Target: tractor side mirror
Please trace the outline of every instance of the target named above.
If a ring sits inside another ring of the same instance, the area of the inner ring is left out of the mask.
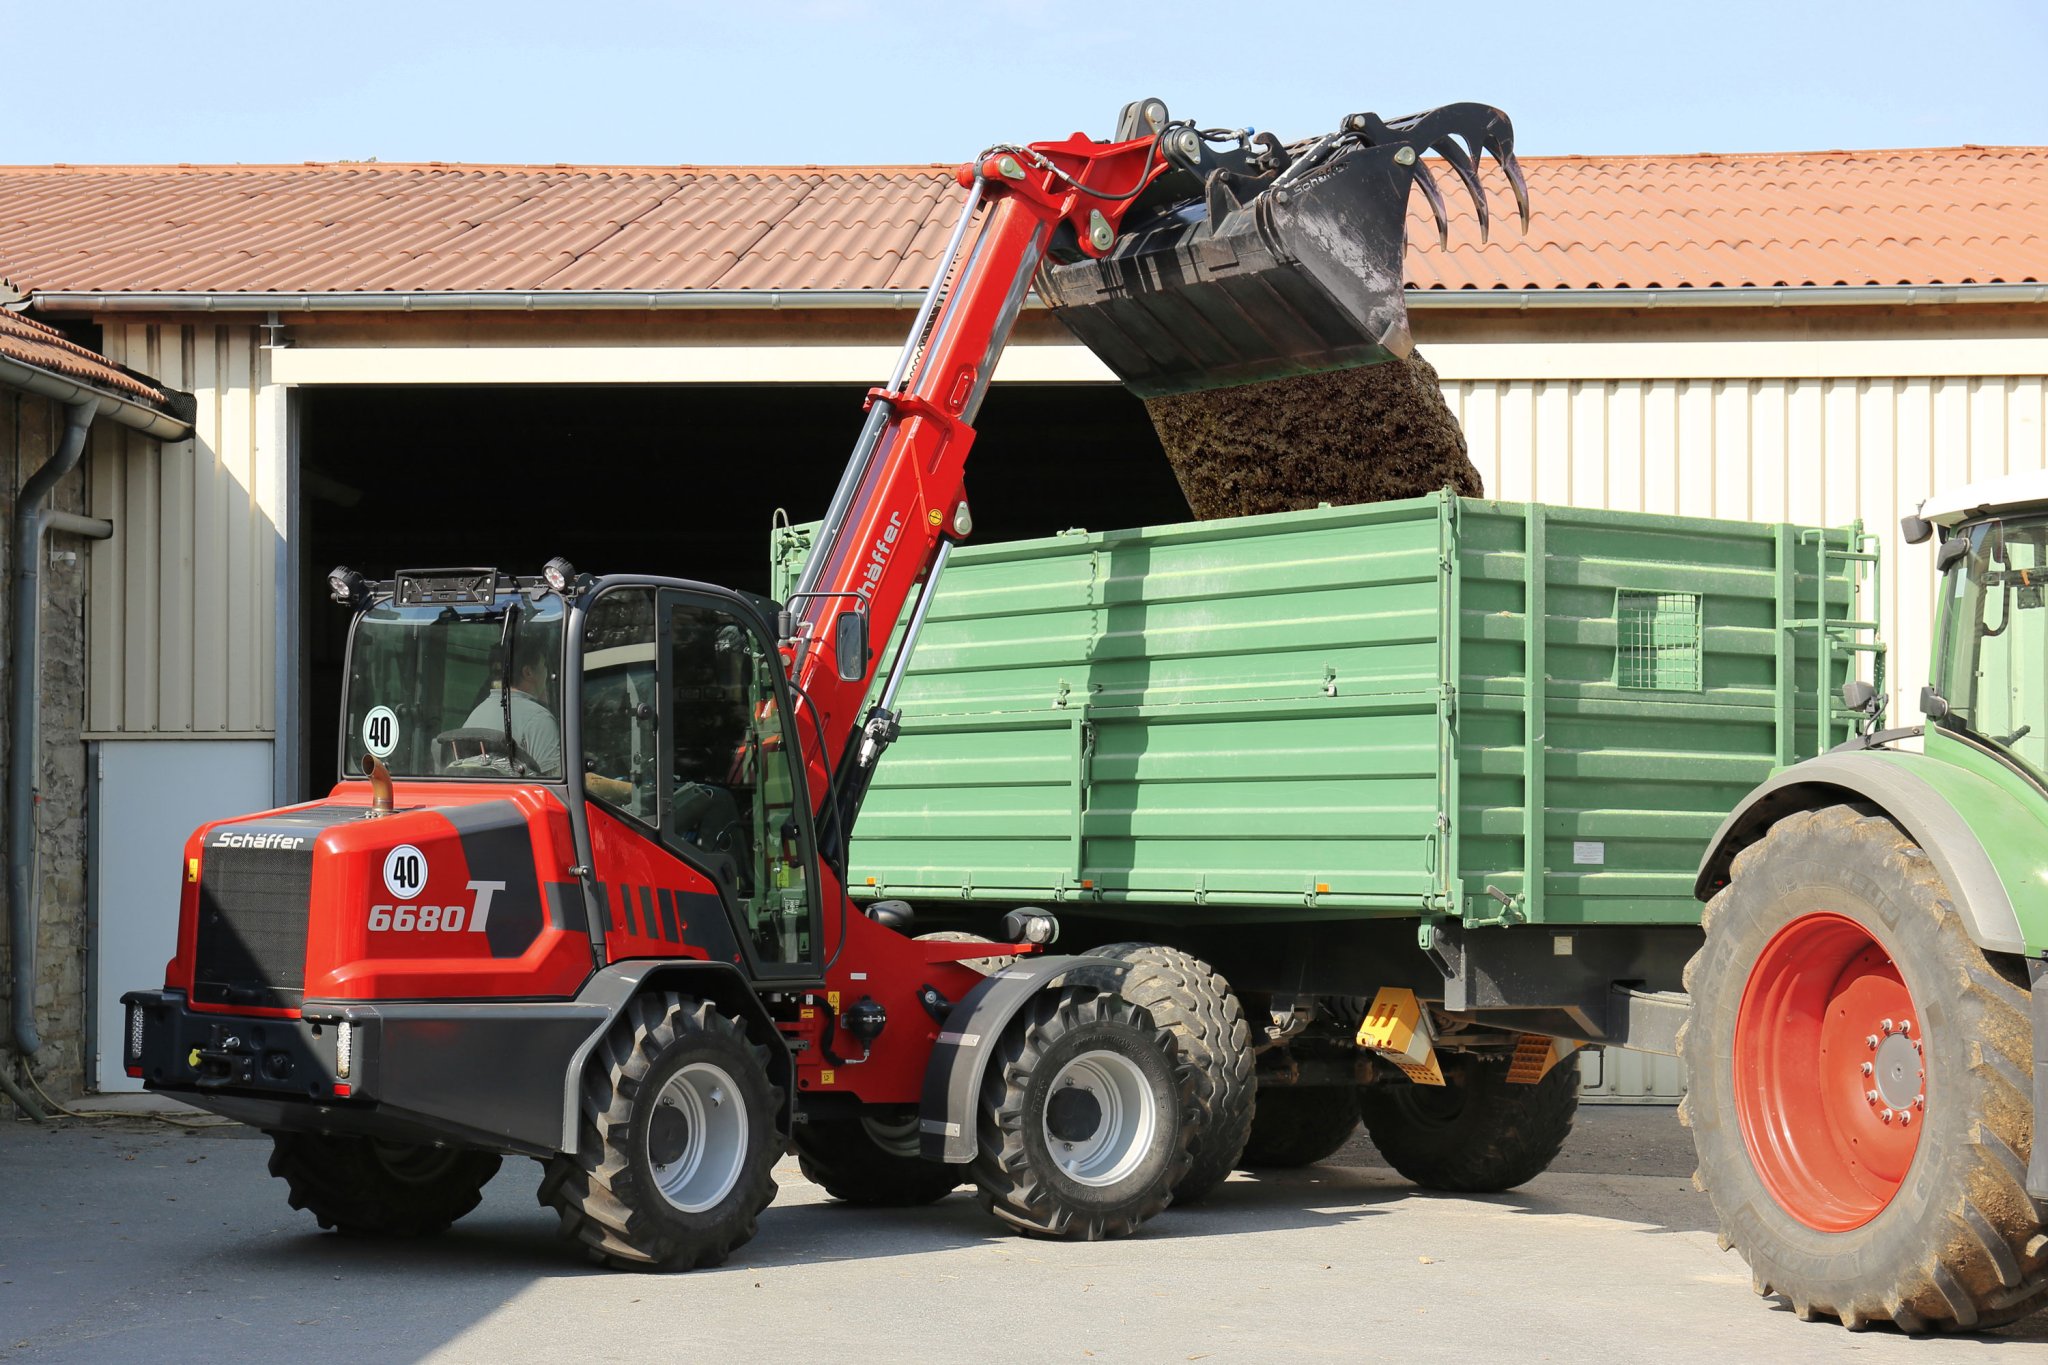
[[[1928,540],[1933,532],[1932,522],[1916,514],[1910,514],[1901,518],[1900,527],[1902,537],[1909,544],[1921,544]]]
[[[1854,712],[1868,712],[1876,698],[1875,688],[1870,682],[1860,679],[1853,679],[1844,683],[1840,694],[1844,706]]]
[[[1968,553],[1970,548],[1970,537],[1966,534],[1959,534],[1944,541],[1939,548],[1936,555],[1936,565],[1937,571],[1945,572],[1949,567]]]
[[[859,682],[866,676],[869,657],[869,642],[866,614],[856,610],[841,611],[835,618],[833,634],[834,651],[837,674],[841,682]]]

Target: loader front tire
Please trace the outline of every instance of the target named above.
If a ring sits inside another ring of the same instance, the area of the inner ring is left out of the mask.
[[[969,1170],[987,1210],[1019,1231],[1036,1236],[1092,1241],[1126,1235],[1167,1207],[1190,1162],[1194,1125],[1186,1120],[1193,1084],[1192,1070],[1178,1059],[1173,1037],[1144,1010],[1107,991],[1071,986],[1045,991],[1027,1003],[996,1044],[982,1083],[977,1155]]]
[[[803,1176],[839,1201],[869,1207],[909,1207],[926,1205],[946,1196],[964,1181],[964,1168],[926,1160],[918,1156],[919,1128],[915,1109],[898,1118],[864,1115],[812,1120],[795,1128],[795,1143]]]
[[[1555,1066],[1533,1085],[1508,1080],[1508,1056],[1466,1052],[1438,1054],[1445,1086],[1419,1085],[1402,1078],[1364,1087],[1357,1092],[1359,1108],[1369,1137],[1390,1166],[1415,1183],[1429,1189],[1468,1193],[1494,1193],[1516,1187],[1544,1171],[1557,1156],[1574,1123],[1580,1076],[1576,1065]]]
[[[655,991],[634,998],[594,1051],[582,1082],[579,1151],[550,1159],[539,1192],[540,1202],[557,1210],[564,1235],[580,1243],[600,1262],[627,1269],[682,1270],[718,1265],[755,1234],[758,1215],[774,1197],[773,1167],[785,1144],[776,1124],[782,1097],[767,1075],[768,1048],[749,1040],[743,1024],[722,1014],[710,1003]]]
[[[366,1137],[272,1131],[273,1149],[268,1170],[287,1182],[291,1208],[312,1212],[321,1228],[357,1236],[419,1237],[440,1233],[480,1204],[482,1189],[501,1167],[501,1157],[491,1152],[383,1142]]]
[[[1320,1162],[1337,1152],[1358,1128],[1361,1120],[1356,1089],[1345,1087],[1286,1087],[1260,1088],[1248,1139],[1237,1165],[1249,1169],[1292,1169]]]
[[[1699,1161],[1696,1183],[1710,1196],[1727,1242],[1748,1261],[1757,1293],[1783,1296],[1805,1321],[1830,1316],[1856,1330],[1887,1319],[1903,1331],[1987,1329],[2025,1316],[2048,1302],[2048,1245],[2040,1235],[2044,1211],[2024,1191],[2032,1130],[2029,994],[1971,940],[1949,890],[1923,849],[1883,815],[1846,804],[1788,815],[1734,859],[1731,879],[1705,910],[1703,946],[1685,970],[1692,1007],[1678,1042],[1692,1081],[1679,1116],[1692,1130]]]
[[[1174,1190],[1176,1203],[1195,1203],[1213,1192],[1238,1164],[1253,1126],[1256,1090],[1255,1061],[1243,1009],[1226,980],[1203,959],[1159,944],[1128,941],[1091,950],[1090,954],[1132,964],[1132,969],[1119,986],[1123,999],[1142,1007],[1173,1036],[1181,1057],[1194,1072],[1193,1102],[1199,1121],[1190,1168]]]

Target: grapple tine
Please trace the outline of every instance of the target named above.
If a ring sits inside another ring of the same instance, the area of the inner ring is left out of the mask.
[[[1431,143],[1429,147],[1449,164],[1463,183],[1475,206],[1480,240],[1484,244],[1489,236],[1489,210],[1484,191],[1477,174],[1472,154],[1455,136],[1447,135]]]
[[[1448,249],[1448,225],[1445,201],[1432,172],[1418,160],[1413,167],[1414,178],[1432,212],[1439,232],[1440,246]]]

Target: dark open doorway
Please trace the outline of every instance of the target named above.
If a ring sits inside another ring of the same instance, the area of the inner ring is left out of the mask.
[[[335,732],[347,619],[326,597],[326,571],[343,563],[379,580],[402,568],[476,565],[529,575],[558,553],[585,570],[657,572],[766,592],[770,518],[779,506],[801,521],[821,515],[863,419],[861,388],[817,386],[713,388],[312,388],[301,392],[298,519],[302,636],[298,722],[303,798],[327,791],[335,779]],[[1121,388],[1104,386],[1011,386],[992,389],[981,413],[968,481],[977,543],[1035,537],[1078,525],[1098,529],[1187,519],[1188,509],[1140,403]]]

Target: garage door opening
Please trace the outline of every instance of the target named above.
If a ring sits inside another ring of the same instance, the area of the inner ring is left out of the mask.
[[[326,570],[343,563],[376,580],[410,568],[476,566],[534,575],[551,556],[563,555],[585,571],[659,573],[766,593],[770,520],[779,507],[799,521],[821,516],[863,420],[861,388],[836,386],[579,388],[309,388],[299,394],[299,491],[301,648],[296,702],[302,800],[327,792],[337,777],[336,731],[347,620],[326,596]],[[977,543],[1021,539],[1079,526],[1102,529],[1188,519],[1188,508],[1141,404],[1119,386],[1035,385],[995,387],[983,407],[967,480]]]

